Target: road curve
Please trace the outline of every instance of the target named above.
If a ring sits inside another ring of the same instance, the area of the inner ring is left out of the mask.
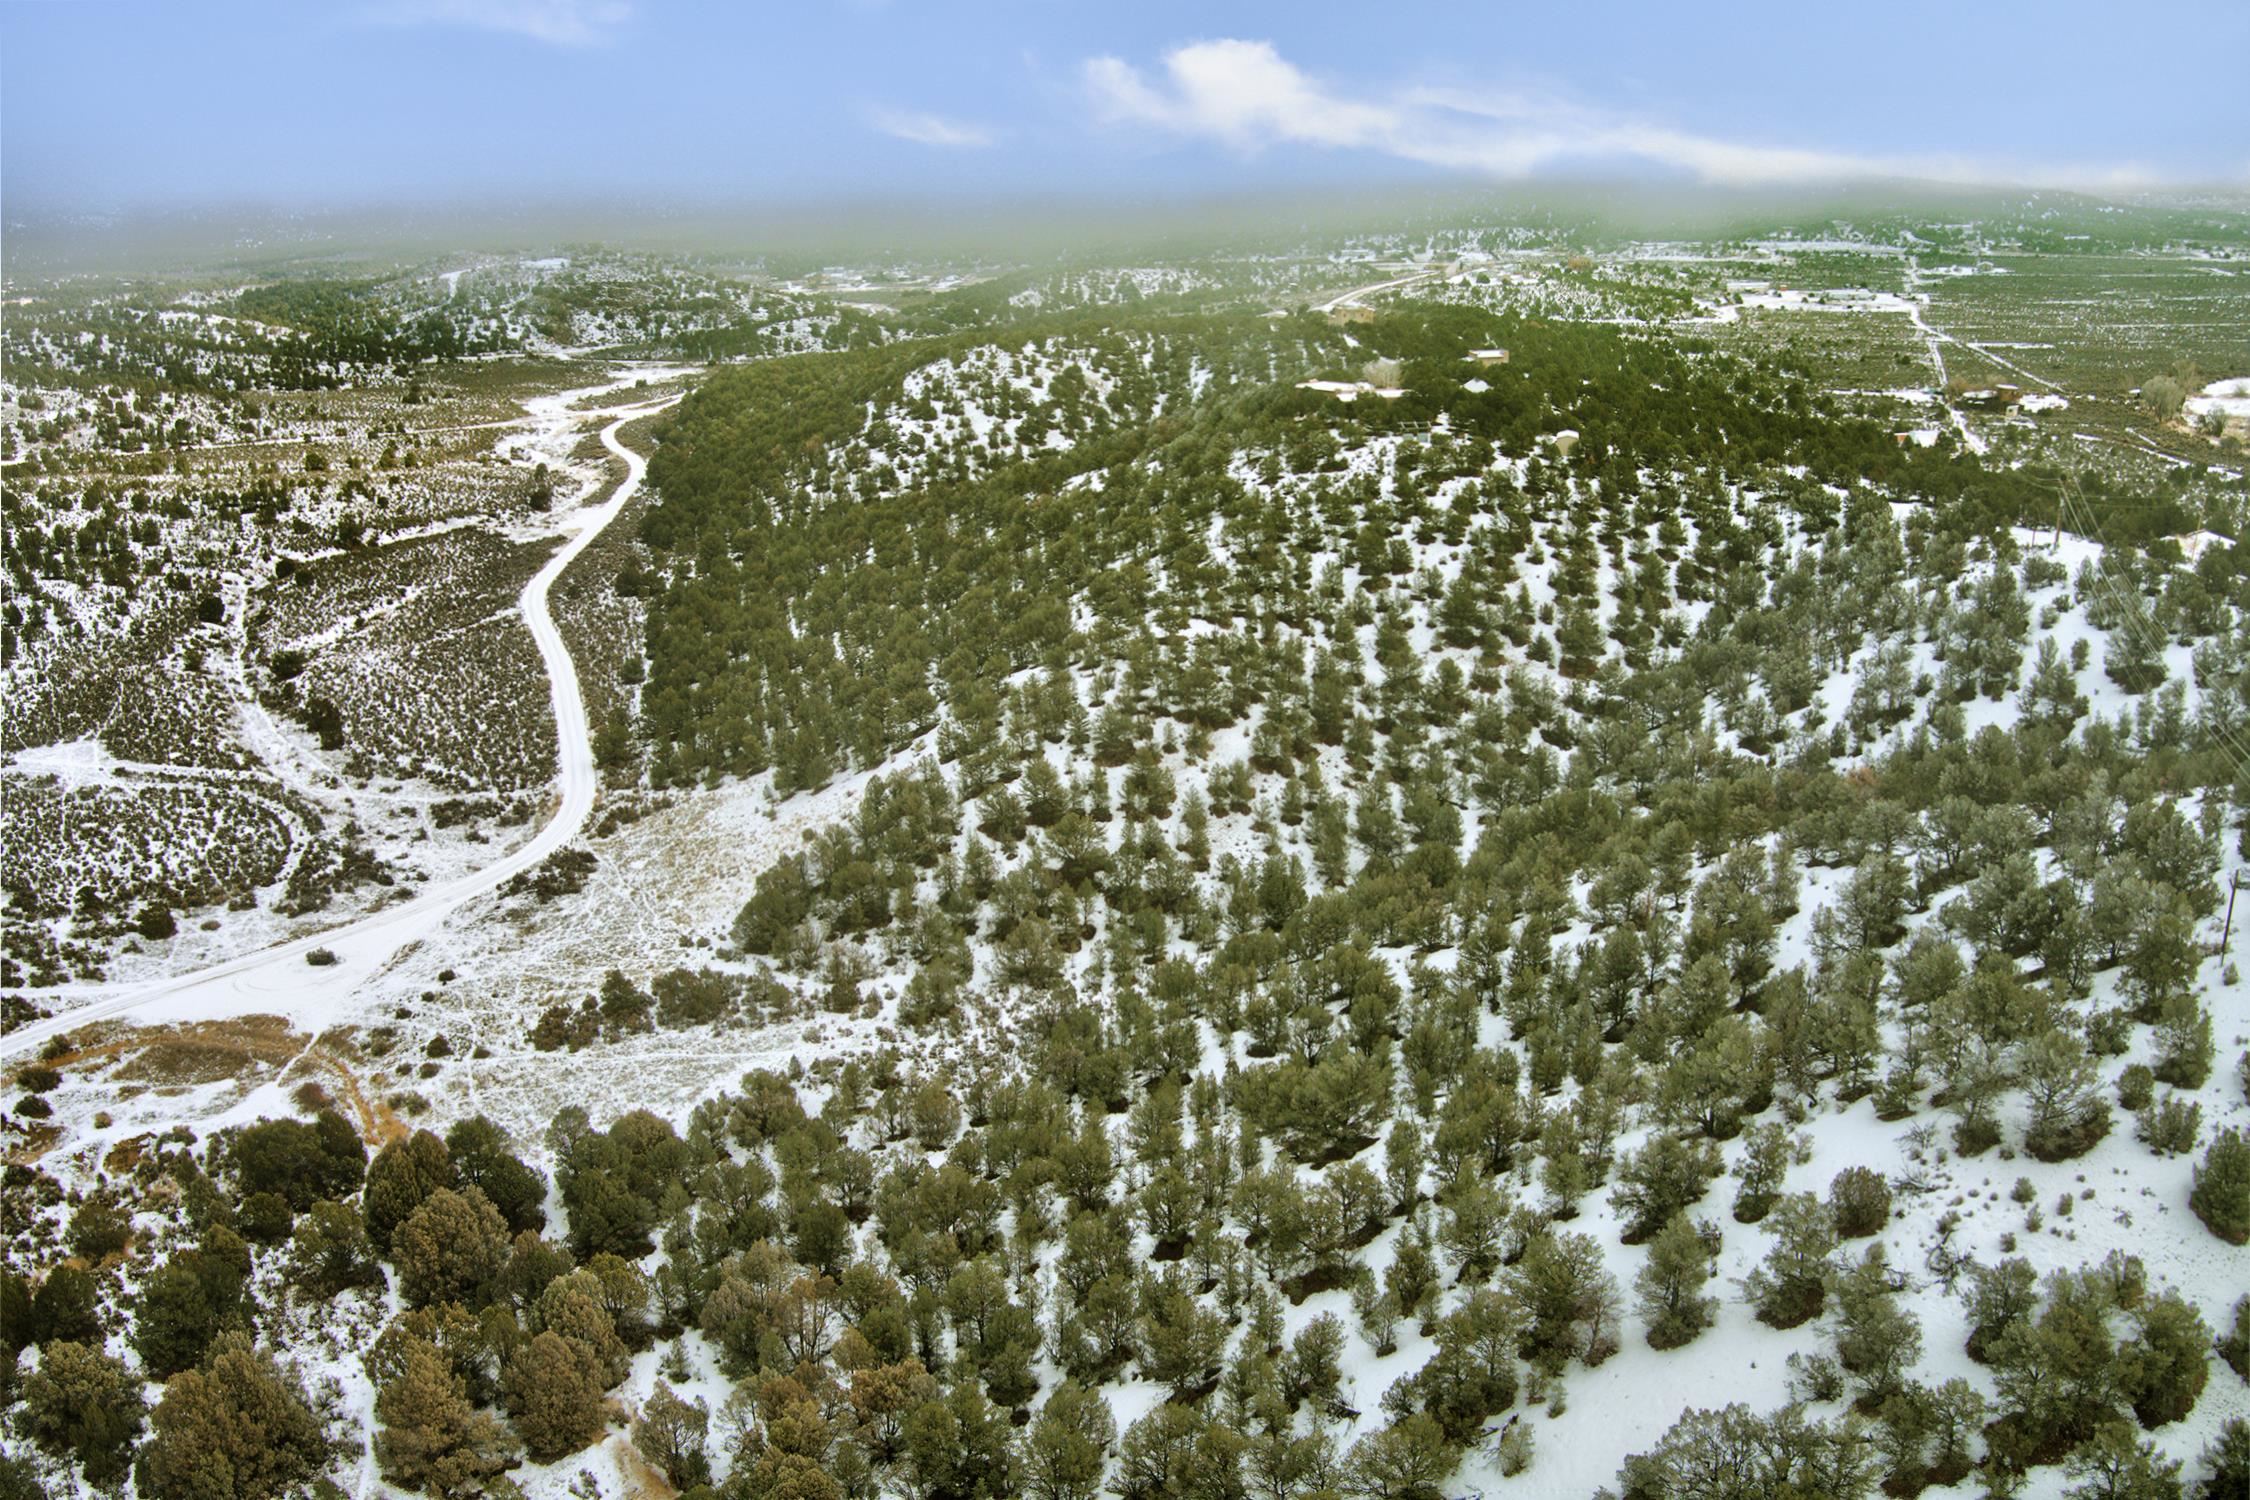
[[[1362,297],[1388,290],[1398,289],[1443,273],[1437,268],[1415,270],[1397,278],[1348,290],[1310,308],[1315,312],[1325,314],[1334,312],[1343,306],[1357,302]]]
[[[363,982],[380,972],[405,949],[436,932],[456,909],[545,860],[581,832],[598,790],[584,703],[574,663],[551,616],[548,599],[552,584],[628,504],[642,483],[647,462],[617,440],[624,423],[661,410],[680,398],[591,413],[615,418],[600,432],[603,445],[626,463],[627,475],[603,504],[580,512],[580,528],[528,582],[519,603],[546,668],[557,731],[560,805],[530,842],[486,866],[346,925],[310,934],[187,974],[169,978],[26,1025],[0,1038],[0,1058],[38,1047],[49,1037],[95,1021],[127,1015],[150,1021],[198,1019],[255,1012],[277,1013],[308,1026],[320,1025]],[[314,968],[305,956],[325,947],[337,962]]]

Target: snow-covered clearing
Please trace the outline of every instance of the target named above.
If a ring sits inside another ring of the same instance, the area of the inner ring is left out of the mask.
[[[2240,377],[2211,382],[2205,386],[2200,394],[2187,398],[2183,408],[2192,418],[2216,414],[2228,419],[2250,419],[2250,377]]]
[[[626,465],[626,477],[605,502],[565,518],[571,537],[524,590],[520,607],[548,672],[558,739],[560,774],[556,808],[538,834],[524,845],[479,869],[338,929],[315,933],[200,971],[78,1005],[0,1038],[0,1056],[22,1054],[44,1043],[47,1037],[93,1020],[131,1015],[142,1021],[185,1021],[257,1012],[276,1014],[318,1031],[357,986],[392,963],[402,951],[428,940],[458,909],[546,859],[578,835],[593,805],[597,783],[581,690],[575,668],[546,605],[552,583],[622,510],[640,486],[647,461],[617,441],[618,431],[628,422],[671,404],[669,400],[606,410],[612,421],[601,431],[602,444]],[[539,436],[560,443],[571,393],[538,402]],[[334,956],[334,961],[315,968],[305,960],[318,949]],[[82,753],[64,759],[75,767],[88,764]]]

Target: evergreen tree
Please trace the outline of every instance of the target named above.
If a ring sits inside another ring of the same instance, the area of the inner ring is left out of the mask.
[[[1434,1500],[1442,1494],[1440,1484],[1460,1466],[1461,1451],[1449,1442],[1433,1417],[1417,1413],[1370,1434],[1354,1445],[1345,1462],[1351,1492],[1368,1500]]]
[[[1617,1291],[1594,1242],[1584,1235],[1545,1233],[1533,1237],[1509,1277],[1509,1287],[1529,1318],[1524,1337],[1525,1356],[1550,1371],[1559,1371],[1572,1356],[1597,1365],[1616,1349]]]
[[[2181,1500],[2180,1461],[2163,1458],[2148,1442],[2138,1440],[2129,1423],[2113,1422],[2102,1426],[2066,1459],[2066,1470],[2076,1482],[2065,1492],[2066,1500]]]
[[[1785,1126],[1773,1121],[1753,1127],[1746,1137],[1739,1187],[1732,1211],[1737,1222],[1756,1223],[1763,1219],[1780,1197],[1787,1168],[1797,1159],[1798,1145]]]
[[[331,1199],[320,1199],[296,1220],[283,1270],[288,1282],[314,1301],[326,1301],[354,1288],[382,1285],[383,1274],[360,1214]]]
[[[229,1333],[218,1340],[204,1365],[172,1376],[151,1416],[152,1435],[140,1452],[136,1472],[140,1492],[154,1500],[263,1500],[295,1491],[323,1469],[330,1454],[320,1424],[294,1379],[242,1335]]]
[[[463,1380],[437,1350],[419,1338],[406,1340],[394,1372],[377,1391],[374,1410],[380,1428],[374,1439],[374,1457],[386,1481],[442,1497],[474,1492],[512,1462],[514,1444],[497,1420],[470,1404]]]
[[[225,1230],[215,1228],[205,1236],[206,1247],[179,1252],[149,1275],[137,1297],[132,1342],[144,1368],[154,1377],[166,1378],[199,1364],[222,1330],[238,1323],[249,1266],[246,1249]]]
[[[399,1272],[401,1294],[411,1307],[441,1302],[459,1302],[473,1310],[484,1306],[496,1294],[511,1250],[505,1221],[477,1187],[471,1185],[460,1192],[440,1187],[423,1200],[394,1233],[392,1250]]]
[[[2222,1426],[2218,1434],[2204,1450],[2202,1460],[2207,1473],[2199,1494],[2206,1500],[2236,1500],[2250,1492],[2250,1425],[2241,1418],[2230,1418]]]
[[[1851,1270],[1835,1278],[1837,1308],[1836,1351],[1840,1365],[1857,1379],[1863,1409],[1874,1409],[1902,1389],[1923,1348],[1919,1318],[1901,1302],[1880,1243],[1876,1243]]]
[[[139,1381],[119,1362],[95,1348],[68,1341],[52,1341],[41,1348],[38,1367],[25,1381],[22,1389],[24,1434],[45,1452],[72,1457],[89,1484],[106,1489],[128,1471],[134,1442],[142,1427],[146,1411]]]
[[[28,1318],[21,1324],[11,1323],[7,1333],[8,1343],[41,1344],[58,1340],[98,1346],[104,1338],[99,1312],[99,1293],[93,1276],[83,1269],[66,1263],[52,1267],[28,1300]]]
[[[1610,1199],[1624,1220],[1621,1237],[1628,1244],[1642,1243],[1653,1236],[1668,1222],[1701,1199],[1711,1181],[1723,1166],[1717,1147],[1709,1141],[1685,1141],[1669,1135],[1657,1135],[1641,1150],[1618,1164],[1618,1184]]]
[[[2018,1064],[2030,1108],[2025,1135],[2025,1150],[2038,1160],[2052,1162],[2080,1156],[2108,1133],[2110,1108],[2099,1092],[2100,1075],[2079,1038],[2051,1029],[2025,1044]]]
[[[446,1133],[445,1142],[462,1183],[478,1188],[506,1221],[511,1234],[544,1229],[546,1183],[515,1154],[504,1132],[486,1117],[479,1115],[458,1122]]]
[[[398,1228],[434,1191],[456,1187],[459,1181],[444,1141],[427,1130],[418,1130],[404,1138],[389,1142],[379,1151],[367,1170],[361,1205],[371,1243],[387,1259],[392,1251],[392,1239]]]
[[[1865,1166],[1852,1166],[1842,1170],[1830,1184],[1829,1206],[1838,1238],[1855,1238],[1877,1234],[1889,1220],[1891,1209],[1890,1189],[1881,1174]]]
[[[1101,1395],[1066,1379],[1048,1398],[1023,1437],[1019,1460],[1026,1493],[1036,1500],[1092,1500],[1099,1491],[1108,1452],[1117,1434],[1108,1404]]]
[[[1836,1241],[1831,1213],[1809,1192],[1784,1196],[1777,1204],[1766,1228],[1776,1239],[1764,1261],[1744,1281],[1745,1290],[1754,1303],[1759,1320],[1777,1328],[1792,1328],[1819,1314],[1824,1305]]]
[[[2230,1129],[2219,1132],[2207,1150],[2202,1163],[2194,1170],[2189,1205],[2211,1232],[2234,1246],[2250,1243],[2250,1143],[2240,1131]]]
[[[2250,1381],[2250,1294],[2237,1298],[2232,1310],[2230,1327],[2216,1345],[2220,1357],[2235,1374],[2246,1381]]]
[[[527,1340],[508,1363],[502,1377],[502,1395],[516,1434],[533,1461],[550,1462],[586,1447],[606,1426],[603,1370],[598,1356],[584,1344],[547,1329]]]
[[[2037,1274],[2027,1260],[2010,1256],[1991,1267],[1969,1266],[1969,1282],[1963,1293],[1970,1329],[1964,1349],[1978,1363],[1989,1363],[2002,1336],[2035,1311],[2038,1305]]]
[[[1650,1347],[1664,1351],[1690,1342],[1710,1325],[1717,1309],[1717,1300],[1702,1293],[1711,1276],[1716,1256],[1716,1231],[1702,1232],[1683,1214],[1675,1215],[1650,1242],[1647,1261],[1635,1281],[1639,1309],[1648,1326],[1647,1337]]]
[[[660,1379],[632,1425],[632,1440],[636,1448],[658,1468],[677,1491],[708,1481],[710,1468],[704,1445],[710,1417],[702,1401],[686,1402],[666,1383]]]
[[[2185,1418],[2195,1405],[2208,1379],[2208,1353],[2212,1347],[2211,1331],[2195,1307],[2171,1290],[2146,1297],[2133,1311],[2137,1335],[2119,1350],[2117,1386],[2144,1428],[2152,1428]]]
[[[310,1123],[293,1120],[264,1120],[235,1134],[224,1153],[245,1198],[262,1192],[280,1195],[294,1212],[302,1213],[320,1198],[343,1200],[360,1188],[367,1164],[366,1150],[352,1126],[332,1108],[322,1108]]]

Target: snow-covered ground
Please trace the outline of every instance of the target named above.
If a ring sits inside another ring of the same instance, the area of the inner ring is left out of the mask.
[[[2250,418],[2250,377],[2240,377],[2210,382],[2198,395],[2187,398],[2183,408],[2192,418],[2216,413],[2231,420]]]
[[[601,503],[564,517],[570,538],[524,589],[520,608],[549,674],[561,767],[555,809],[532,839],[501,857],[338,929],[316,931],[220,964],[118,994],[100,995],[72,1005],[69,991],[55,995],[69,1007],[47,1021],[30,1023],[0,1038],[0,1056],[26,1055],[55,1034],[94,1020],[129,1016],[140,1022],[196,1020],[255,1012],[279,1015],[313,1032],[329,1024],[348,995],[402,952],[428,940],[461,907],[535,866],[578,836],[593,805],[596,782],[590,737],[576,669],[547,608],[550,585],[628,504],[645,474],[646,460],[616,440],[624,423],[662,408],[669,401],[613,408],[600,440],[626,467],[626,479]],[[588,414],[562,415],[569,402],[583,391],[537,402],[538,435],[558,446],[569,424]],[[82,748],[60,754],[63,763],[82,770],[91,764]],[[317,951],[333,958],[316,967],[305,960]],[[623,388],[635,375],[610,386]]]
[[[728,927],[761,874],[815,831],[850,821],[873,779],[934,761],[935,733],[817,791],[778,799],[770,775],[670,789],[639,821],[587,839],[600,859],[582,891],[533,910],[491,899],[502,883],[584,834],[596,788],[578,679],[546,607],[546,588],[627,504],[644,468],[615,438],[634,408],[608,409],[603,444],[626,465],[627,481],[604,503],[562,517],[572,540],[526,587],[520,607],[549,672],[561,753],[556,802],[532,842],[355,923],[161,984],[113,994],[81,986],[41,995],[78,1007],[0,1040],[0,1054],[20,1057],[50,1036],[100,1018],[186,1022],[254,1012],[279,1016],[307,1038],[333,1023],[401,1023],[411,1042],[441,1031],[461,1054],[426,1091],[435,1121],[487,1111],[529,1143],[561,1103],[583,1104],[597,1124],[644,1105],[677,1121],[744,1073],[902,1049],[920,1061],[957,1061],[974,1045],[1002,1053],[1019,1019],[995,1005],[947,1036],[902,1036],[895,1002],[909,963],[870,944],[872,1012],[649,1033],[566,1054],[528,1051],[521,1032],[540,1005],[581,995],[610,967],[637,979],[673,963],[758,968],[724,952]],[[1895,1217],[1881,1236],[1925,1326],[1920,1379],[1985,1378],[1962,1354],[1962,1309],[1936,1286],[1930,1252],[1944,1235],[1951,1249],[1988,1262],[2012,1247],[2042,1271],[2089,1265],[2114,1249],[2142,1257],[2153,1285],[2179,1287],[2217,1327],[2250,1277],[2250,1260],[2208,1235],[2184,1207],[2192,1157],[2152,1155],[2124,1120],[2087,1156],[2050,1166],[1996,1152],[1954,1157],[1928,1111],[1886,1124],[1864,1100],[1816,1102],[1800,1126],[1809,1150],[1787,1185],[1818,1192],[1845,1166],[1872,1166],[1895,1185]],[[1489,1451],[1473,1451],[1447,1491],[1583,1496],[1612,1481],[1622,1455],[1651,1446],[1686,1405],[1776,1407],[1788,1399],[1789,1355],[1825,1349],[1830,1334],[1819,1322],[1784,1334],[1756,1323],[1736,1283],[1765,1253],[1765,1232],[1726,1221],[1723,1180],[1693,1211],[1723,1228],[1717,1324],[1684,1351],[1650,1351],[1637,1315],[1625,1316],[1621,1351],[1594,1369],[1570,1368],[1560,1410],[1523,1409],[1539,1450],[1528,1476],[1505,1480]],[[74,1081],[58,1096],[67,1140],[54,1165],[78,1186],[113,1145],[178,1122],[208,1132],[294,1108],[280,1072],[250,1087],[228,1080],[132,1097],[93,1119],[95,1087]],[[1066,355],[1028,347],[926,366],[908,378],[907,401],[930,400],[936,415],[884,414],[919,449],[991,441],[1009,429],[983,397],[998,386],[1042,404]],[[2068,536],[2053,547],[2060,577],[2025,591],[2037,635],[2058,645],[2093,716],[2130,726],[2148,701],[2122,691],[2100,670],[2113,636],[2092,621],[2100,590],[2072,584],[2104,560],[2097,541]],[[1850,721],[1862,683],[1895,658],[1912,681],[1944,672],[1936,631],[1921,622],[1835,650],[1813,645],[1818,677],[1798,724],[1807,735]],[[2214,1013],[2221,1063],[2201,1101],[2204,1133],[2250,1120],[2226,1066],[2250,1032],[2250,996],[2229,953],[2203,960],[2194,987]],[[1345,1367],[1346,1440],[1379,1427],[1382,1392],[1428,1359],[1433,1343],[1407,1324],[1394,1354],[1377,1357],[1355,1338]],[[533,1500],[628,1492],[639,1470],[615,1433],[591,1452],[518,1474]],[[13,769],[76,786],[108,785],[140,770],[81,740],[23,753]],[[512,456],[562,466],[578,442],[576,392],[539,400]],[[1781,931],[1774,966],[1813,965],[1813,914],[1836,899],[1851,872],[1814,865],[1803,870],[1802,908]],[[1255,716],[1213,733],[1207,754],[1167,742],[1157,762],[1187,790],[1253,751]],[[2189,1458],[2226,1418],[2246,1413],[2244,1385],[2217,1368],[2193,1416],[2157,1435],[2167,1451]],[[1410,586],[1427,598],[1479,563],[1482,522],[1464,540],[1412,540]],[[1396,499],[1402,438],[1391,434],[1348,446],[1329,479]],[[1597,1189],[1564,1228],[1591,1236],[1627,1297],[1645,1252],[1619,1243],[1619,1215]],[[1515,576],[1531,609],[1563,606],[1561,525],[1549,514]],[[1303,835],[1261,830],[1252,816],[1218,816],[1210,832],[1214,860],[1261,858],[1270,838],[1301,853]],[[730,1389],[700,1333],[680,1341],[692,1378],[675,1384],[717,1410]],[[1579,697],[1587,686],[1540,662],[1510,661],[1509,696]],[[1138,1376],[1106,1388],[1120,1430],[1164,1399],[1163,1387]],[[364,1419],[372,1394],[353,1356],[311,1357]],[[1284,1310],[1289,1333],[1326,1313],[1354,1322],[1347,1293],[1330,1290]],[[1966,733],[2015,721],[2014,694],[1959,704]],[[1476,664],[1418,621],[1409,634],[1415,663]],[[1855,739],[1852,756],[1865,760],[1929,728],[1926,715]],[[1459,949],[1375,955],[1404,984],[1419,961],[1442,973],[1459,963]],[[1606,556],[1597,569],[1596,615],[1614,622],[1622,570]],[[660,1353],[639,1357],[618,1398],[631,1408],[653,1389]],[[1394,1221],[1359,1256],[1378,1275],[1396,1256],[1403,1227]],[[1367,582],[1339,556],[1310,558],[1312,573],[1350,590]],[[1203,1067],[1215,1076],[1244,1060],[1206,1025]],[[2162,653],[2173,683],[2198,682],[2190,646],[2168,641]],[[1355,774],[1343,749],[1325,745],[1312,758],[1333,786]],[[1525,481],[1530,456],[1497,454],[1481,479]],[[2053,1500],[2068,1481],[2059,1469],[2040,1469],[2022,1494]],[[1175,632],[1187,641],[1227,635],[1235,623],[1192,618]],[[1707,596],[1676,611],[1691,633],[1724,608]],[[2150,1052],[2144,1029],[2125,1056],[2104,1060],[2105,1083]],[[1500,1016],[1480,1016],[1480,1046],[1514,1048]],[[1637,1112],[1616,1143],[1621,1154],[1646,1142],[1652,1129]],[[1526,1164],[1500,1185],[1526,1203],[1539,1191]],[[1226,472],[1250,486],[1265,455],[1242,452]],[[1583,919],[1559,934],[1558,955],[1595,939]],[[1743,731],[1714,712],[1713,742],[1739,749]],[[1952,586],[1955,600],[1998,565],[1982,559]],[[1442,510],[1473,481],[1456,474],[1430,498]],[[2120,1001],[2115,973],[2097,980],[2092,1006]],[[1463,810],[1464,846],[1474,847],[1484,809]],[[1050,1242],[1028,1274],[1052,1281],[1055,1258]],[[1069,750],[1048,747],[1048,763],[1066,774],[1078,768]],[[1376,626],[1348,630],[1355,651],[1373,651]],[[1226,559],[1226,528],[1215,520],[1204,544]],[[1927,406],[1937,395],[1920,387],[1886,394]],[[993,972],[993,944],[978,941],[976,972]],[[368,1305],[338,1315],[377,1320],[390,1306]],[[2222,882],[2244,866],[2229,840]],[[361,1496],[380,1490],[368,1466],[358,1473]],[[827,1095],[818,1079],[803,1086],[809,1108]],[[2045,537],[2019,531],[2016,546],[2033,553]],[[2031,1184],[2028,1205],[2010,1193],[2017,1176]],[[1071,667],[1072,691],[1085,693],[1089,674]],[[308,967],[315,947],[338,962]]]

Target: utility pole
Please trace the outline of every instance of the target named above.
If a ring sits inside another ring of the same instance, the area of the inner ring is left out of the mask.
[[[2231,925],[2236,896],[2240,886],[2240,871],[2238,870],[2231,875],[2227,909],[2219,952],[2223,955],[2226,951],[2231,933]]]

